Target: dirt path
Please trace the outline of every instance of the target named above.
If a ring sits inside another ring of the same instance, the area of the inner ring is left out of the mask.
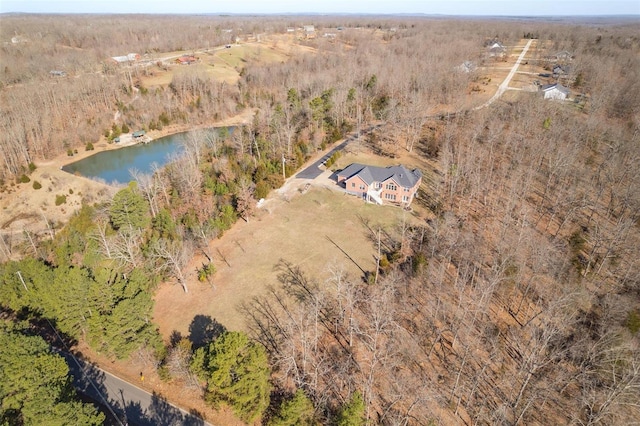
[[[488,107],[494,102],[501,97],[508,88],[508,86],[511,80],[516,73],[520,64],[527,52],[530,46],[534,40],[530,38],[526,45],[516,61],[516,62],[507,76],[503,82],[499,85],[496,93],[486,102],[481,105],[474,108],[472,110],[477,110]]]

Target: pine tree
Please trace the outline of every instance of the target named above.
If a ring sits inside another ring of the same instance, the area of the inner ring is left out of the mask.
[[[283,402],[280,407],[277,415],[269,421],[269,426],[294,426],[299,425],[310,426],[316,424],[314,420],[314,408],[310,399],[306,396],[302,390],[298,389],[291,400]]]
[[[365,404],[361,394],[359,391],[355,391],[348,402],[341,408],[338,418],[337,426],[360,426],[365,424]]]
[[[114,229],[119,229],[123,227],[132,227],[133,229],[146,228],[149,222],[149,208],[148,204],[144,198],[139,192],[135,182],[131,182],[128,187],[121,190],[116,193],[113,199],[111,207],[109,212],[111,221]]]
[[[0,424],[49,425],[75,424],[98,425],[103,423],[104,415],[98,412],[92,405],[83,403],[78,400],[72,387],[67,364],[62,357],[51,352],[46,342],[41,337],[25,335],[25,329],[2,320],[0,326]]]
[[[249,339],[246,334],[239,332],[225,332],[207,347],[199,349],[194,356],[191,369],[197,376],[207,378],[207,388],[205,394],[205,400],[217,408],[222,403],[230,406],[240,418],[248,422],[252,422],[260,416],[268,406],[271,387],[269,380],[270,372],[266,352],[263,347]]]

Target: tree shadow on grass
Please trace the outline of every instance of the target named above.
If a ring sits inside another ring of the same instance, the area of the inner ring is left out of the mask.
[[[205,346],[214,340],[219,336],[226,331],[226,327],[214,319],[213,320],[210,316],[198,314],[193,319],[189,327],[189,339],[193,346],[194,351],[197,349]]]

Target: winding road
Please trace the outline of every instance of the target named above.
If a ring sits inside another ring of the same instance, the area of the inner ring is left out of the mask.
[[[158,394],[151,393],[104,370],[94,365],[84,361],[67,352],[57,351],[66,360],[73,378],[73,383],[78,392],[102,406],[112,419],[112,424],[120,426],[153,426],[157,425],[196,426],[213,426],[194,413],[190,413],[175,406]]]

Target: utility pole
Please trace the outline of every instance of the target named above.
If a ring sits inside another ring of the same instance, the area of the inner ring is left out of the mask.
[[[285,157],[283,152],[282,155],[282,171],[283,179],[286,179],[285,166]]]

